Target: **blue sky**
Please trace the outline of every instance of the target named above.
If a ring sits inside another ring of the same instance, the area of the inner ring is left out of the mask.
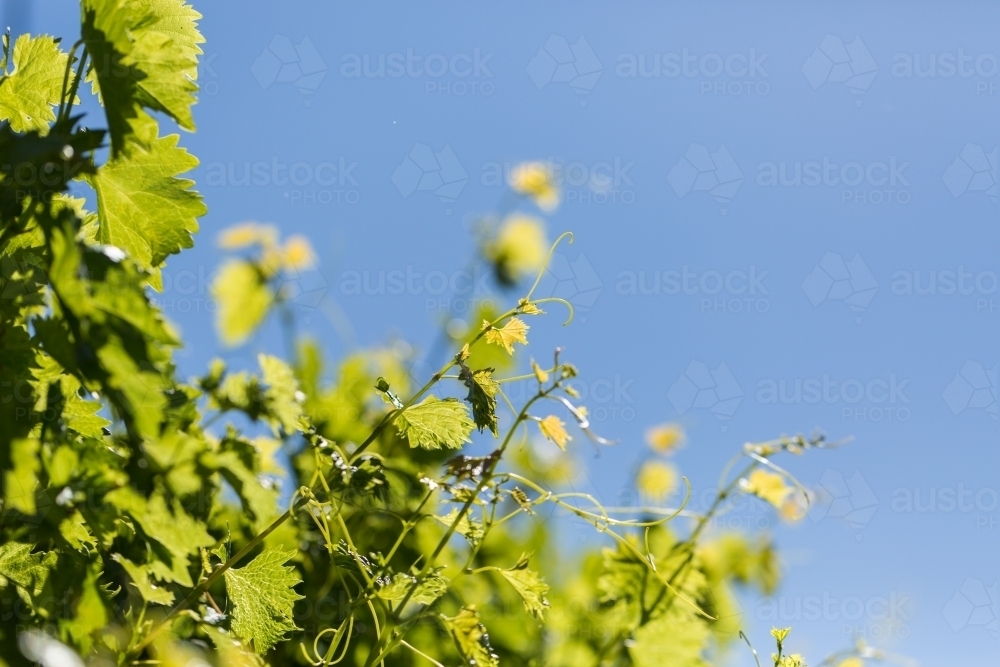
[[[257,219],[311,239],[321,267],[302,281],[324,305],[299,310],[300,323],[337,355],[399,335],[426,350],[442,318],[464,315],[470,299],[497,297],[494,287],[454,297],[428,292],[469,265],[472,219],[500,202],[503,166],[528,159],[550,160],[564,178],[564,203],[548,221],[549,237],[570,229],[578,240],[560,249],[558,276],[545,283],[578,305],[581,317],[567,329],[551,317],[531,329],[535,355],[561,344],[581,370],[598,431],[623,443],[589,464],[583,486],[616,503],[646,451],[641,435],[649,424],[678,419],[689,432],[689,445],[677,458],[696,490],[709,488],[724,462],[745,442],[820,428],[832,438],[854,437],[851,445],[784,462],[825,500],[802,524],[787,528],[758,506],[737,507],[726,519],[730,526],[773,529],[788,571],[776,604],[749,596],[742,601],[754,635],[762,638],[770,624],[793,625],[796,648],[817,657],[849,643],[855,634],[928,665],[997,663],[1000,435],[997,426],[1000,213],[996,191],[1000,96],[1000,7],[990,3],[654,3],[352,3],[300,0],[199,4],[206,41],[196,133],[182,141],[203,163],[194,176],[210,207],[195,249],[169,261],[163,303],[190,343],[180,356],[184,373],[196,374],[213,355],[246,365],[258,351],[282,349],[274,327],[236,351],[222,350],[214,336],[207,284],[220,259],[213,238],[230,223]],[[34,31],[76,36],[76,8],[46,0],[19,12],[6,5],[7,21]],[[345,295],[348,272],[396,271],[415,276],[403,295]],[[408,158],[441,175],[442,191],[416,190]],[[247,162],[258,180],[240,185]],[[351,326],[333,325],[339,311]]]

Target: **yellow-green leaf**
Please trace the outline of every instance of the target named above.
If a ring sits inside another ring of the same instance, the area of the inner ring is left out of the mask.
[[[502,346],[506,350],[508,354],[513,355],[514,351],[513,346],[516,343],[527,345],[526,333],[530,327],[517,317],[513,317],[501,328],[492,327],[488,329],[485,335],[486,342]],[[488,322],[483,324],[488,326]]]
[[[212,296],[218,303],[216,326],[220,336],[224,343],[231,346],[239,345],[247,339],[264,320],[275,298],[274,294],[260,272],[250,263],[240,260],[231,260],[222,267],[212,286]]]
[[[130,583],[139,593],[144,600],[149,603],[163,605],[171,605],[174,601],[174,594],[164,588],[156,586],[151,579],[147,567],[135,564],[119,554],[113,554],[112,558],[122,566],[128,574],[132,581]]]
[[[293,567],[283,565],[295,554],[276,548],[267,548],[245,567],[229,569],[225,573],[226,590],[233,607],[232,629],[243,641],[252,642],[255,651],[259,654],[264,654],[274,645],[283,639],[286,632],[298,629],[293,622],[293,609],[295,601],[302,598],[293,589],[301,580]]]
[[[197,218],[205,214],[207,209],[200,195],[191,189],[193,181],[177,177],[198,165],[198,160],[178,145],[178,134],[155,139],[147,146],[137,146],[127,154],[113,159],[98,169],[89,179],[97,194],[99,223],[97,238],[100,243],[119,247],[141,266],[151,271],[159,268],[167,257],[193,245],[192,234],[199,230]]]
[[[493,651],[485,628],[480,621],[479,614],[474,606],[464,607],[455,617],[443,617],[443,622],[450,632],[460,652],[468,665],[478,667],[497,667],[499,663],[499,658]]]
[[[55,120],[54,106],[59,105],[68,56],[60,50],[58,42],[47,34],[35,37],[25,34],[17,38],[13,51],[13,72],[0,78],[0,120],[9,121],[12,129],[18,132],[36,130],[43,134],[47,134],[49,123]]]
[[[523,553],[513,568],[497,570],[515,589],[521,596],[526,610],[539,620],[543,620],[544,610],[550,605],[545,597],[549,590],[549,587],[536,572],[528,567],[530,555]]]
[[[22,439],[14,441],[11,445],[10,456],[12,468],[4,472],[4,494],[5,506],[29,515],[34,514],[36,510],[35,493],[38,486],[38,474],[42,468],[38,458],[39,442],[33,439]]]
[[[560,419],[552,414],[538,421],[539,429],[543,436],[557,445],[560,449],[565,450],[567,442],[572,439],[566,431],[564,422]]]
[[[470,436],[475,424],[469,417],[467,404],[453,398],[440,399],[430,396],[422,402],[408,408],[397,418],[396,423],[400,435],[406,437],[411,447],[419,447],[425,449],[438,449],[443,448],[457,449],[462,447],[464,443],[471,442]]]
[[[82,34],[92,61],[90,79],[99,95],[108,119],[113,155],[118,157],[137,145],[148,145],[156,136],[149,131],[152,120],[146,109],[165,112],[186,129],[194,130],[190,107],[195,101],[198,56],[203,38],[197,30],[196,22],[201,16],[181,0],[82,0],[83,20]]]

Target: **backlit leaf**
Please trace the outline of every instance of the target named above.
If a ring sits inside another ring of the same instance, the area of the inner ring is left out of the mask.
[[[257,654],[264,654],[275,644],[283,639],[286,632],[298,629],[293,620],[293,608],[295,601],[302,598],[292,588],[302,582],[293,567],[283,565],[295,554],[276,548],[267,548],[245,567],[229,569],[225,573],[226,590],[233,607],[232,629],[241,639],[252,643]]]
[[[527,345],[528,342],[526,336],[529,326],[517,317],[512,317],[503,327],[499,328],[492,327],[486,332],[485,336],[486,342],[502,346],[506,350],[508,354],[513,355],[514,351],[513,345],[516,343]]]
[[[47,133],[49,123],[55,120],[54,106],[59,105],[68,56],[60,50],[58,42],[48,35],[34,36],[24,34],[17,38],[13,51],[13,71],[0,79],[0,120],[8,120],[15,131],[22,132],[37,130],[43,134]]]
[[[411,447],[418,447],[426,449],[437,449],[444,448],[457,449],[462,447],[464,443],[471,442],[470,436],[474,425],[468,414],[468,407],[462,402],[453,398],[440,399],[430,396],[422,402],[407,409],[397,418],[396,423],[400,435],[406,437]]]
[[[468,665],[476,667],[497,667],[499,663],[499,658],[493,651],[485,628],[480,621],[479,615],[474,606],[464,608],[454,617],[443,617],[444,623],[452,635],[456,645]]]
[[[524,603],[525,609],[539,620],[543,620],[544,610],[550,605],[545,597],[549,590],[549,587],[536,572],[529,568],[529,554],[522,554],[513,568],[497,570],[519,593]]]

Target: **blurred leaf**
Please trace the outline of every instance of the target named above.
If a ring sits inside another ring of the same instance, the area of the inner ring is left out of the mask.
[[[544,620],[544,611],[550,605],[545,595],[549,592],[549,587],[536,572],[528,568],[530,554],[522,554],[513,568],[496,570],[518,591],[528,612],[540,621]]]
[[[463,608],[454,618],[443,617],[444,624],[450,632],[461,654],[468,665],[476,667],[499,667],[499,657],[493,653],[485,627],[481,624],[478,613],[473,606]]]
[[[572,439],[566,431],[564,421],[553,415],[549,415],[537,422],[540,431],[544,437],[556,444],[560,449],[565,450],[567,442]]]
[[[285,432],[290,434],[302,429],[302,408],[298,384],[291,368],[283,361],[276,357],[262,354],[257,358],[263,373],[264,382],[268,385],[265,394],[269,413],[284,428]]]
[[[411,603],[429,605],[446,593],[448,588],[448,581],[436,570],[424,578],[416,587],[409,599]],[[381,599],[397,602],[401,601],[416,582],[416,578],[409,575],[401,574],[394,576],[391,581],[380,589],[377,594]]]
[[[32,598],[41,595],[51,571],[56,564],[58,557],[56,552],[44,552],[32,553],[33,545],[25,543],[10,542],[0,545],[0,589],[12,584],[17,588],[18,594],[29,606],[33,605]]]
[[[230,346],[240,345],[260,326],[275,299],[275,295],[262,275],[252,264],[241,260],[232,260],[224,264],[212,285],[212,296],[218,303],[217,328],[224,343]]]
[[[133,563],[119,554],[115,554],[111,557],[123,567],[131,579],[131,584],[139,593],[146,602],[161,605],[171,605],[174,601],[174,595],[164,588],[157,587],[150,579],[149,572],[145,566]]]

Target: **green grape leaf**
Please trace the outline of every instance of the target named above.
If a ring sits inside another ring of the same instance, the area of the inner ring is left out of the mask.
[[[475,667],[499,667],[499,658],[493,651],[485,628],[480,621],[479,613],[474,606],[465,607],[454,617],[443,617],[443,622],[451,634],[459,651],[468,665]]]
[[[406,437],[411,447],[419,447],[425,449],[438,449],[442,447],[456,449],[471,441],[470,437],[474,424],[468,415],[468,407],[462,402],[453,398],[440,399],[430,396],[419,404],[409,407],[398,416],[396,423],[400,435]]]
[[[252,652],[248,652],[239,640],[223,630],[203,623],[200,628],[209,636],[216,649],[219,667],[265,667],[265,664],[261,658]]]
[[[263,373],[263,379],[267,386],[265,394],[268,410],[277,424],[284,428],[286,433],[292,433],[302,429],[302,415],[301,394],[292,369],[283,361],[276,357],[262,354],[257,357]]]
[[[59,530],[64,539],[73,547],[78,550],[86,552],[97,544],[95,538],[90,534],[85,521],[82,516],[78,514],[74,514],[62,520],[59,525]]]
[[[38,477],[41,467],[38,457],[39,441],[32,439],[19,439],[10,444],[10,458],[13,467],[4,472],[4,505],[28,515],[33,515],[36,510],[35,493],[39,483]]]
[[[196,101],[198,69],[198,57],[203,51],[198,45],[206,41],[197,29],[197,21],[203,16],[182,0],[142,0],[138,4],[144,7],[146,15],[141,30],[144,35],[138,36],[133,28],[133,50],[129,57],[146,76],[137,82],[141,92],[139,99],[145,106],[169,114],[183,128],[190,131],[195,129],[191,108]]]
[[[199,230],[197,218],[205,214],[207,209],[200,195],[191,189],[194,181],[176,177],[198,165],[198,160],[178,145],[178,134],[152,140],[149,146],[137,147],[126,156],[120,156],[103,165],[88,179],[97,194],[99,225],[96,238],[100,243],[119,247],[143,268],[152,271],[160,267],[167,257],[193,245],[192,234]]]
[[[467,511],[460,519],[458,518],[459,512],[458,508],[453,508],[449,513],[444,516],[434,516],[438,521],[447,527],[456,524],[455,532],[464,537],[471,543],[475,544],[483,539],[485,532],[483,524],[470,518]]]
[[[131,584],[139,593],[146,602],[154,604],[171,605],[174,601],[174,594],[164,588],[158,587],[151,581],[149,572],[146,566],[133,563],[119,554],[113,554],[111,558],[120,564],[132,580]]]
[[[60,104],[64,75],[69,57],[60,50],[58,42],[47,34],[35,37],[24,34],[18,37],[13,50],[13,71],[0,79],[0,120],[9,121],[12,128],[18,132],[36,130],[43,135],[47,133],[49,123],[55,120],[54,106]]]
[[[244,342],[262,323],[275,299],[275,295],[261,272],[248,262],[240,260],[231,260],[222,266],[211,288],[212,295],[218,304],[216,326],[221,339],[227,346],[235,346]]]
[[[8,542],[0,546],[0,589],[12,583],[16,586],[18,594],[26,603],[31,604],[31,597],[37,596],[42,593],[51,570],[56,564],[58,557],[56,552],[31,553],[33,546],[29,544],[14,542]]]
[[[169,553],[169,561],[157,560],[150,564],[151,573],[164,581],[175,582],[187,587],[193,586],[189,571],[189,555],[198,554],[199,548],[213,546],[216,541],[206,530],[204,524],[186,514],[177,502],[171,512],[162,494],[156,493],[148,500],[129,487],[114,490],[105,495],[105,500],[132,517],[148,537],[154,540]]]
[[[493,368],[488,368],[471,371],[465,366],[460,374],[468,388],[469,392],[465,400],[471,403],[474,423],[481,433],[486,428],[490,429],[494,436],[498,438],[498,419],[496,413],[497,401],[496,397],[500,389],[499,384],[492,378]]]
[[[703,613],[697,605],[703,599],[707,584],[700,560],[697,555],[689,560],[684,550],[673,550],[674,537],[665,530],[661,529],[649,533],[648,540],[658,571],[669,573],[683,568],[683,576],[678,576],[666,591],[661,579],[653,574],[649,562],[644,562],[630,549],[621,544],[615,549],[604,549],[603,570],[597,581],[601,602],[616,608],[614,618],[631,630],[637,626],[644,610],[654,615],[676,608],[697,618]]]
[[[66,421],[67,427],[82,435],[98,439],[102,438],[104,434],[104,427],[110,426],[111,422],[98,414],[103,407],[99,402],[86,400],[75,391],[66,396],[66,402],[63,409],[63,417]],[[62,384],[65,390],[66,384],[74,384],[79,385],[78,381],[70,376],[63,376]]]
[[[701,657],[709,642],[710,630],[705,620],[687,613],[675,604],[669,612],[636,629],[628,648],[629,653],[635,667],[660,667],[667,665],[682,667],[707,667],[708,663]]]
[[[530,554],[523,554],[512,569],[497,569],[497,572],[501,575],[515,588],[522,598],[526,611],[539,620],[544,620],[544,611],[550,605],[545,597],[549,590],[549,587],[536,572],[528,568]]]
[[[448,588],[448,581],[440,573],[440,569],[426,576],[416,587],[408,601],[417,604],[430,604],[445,594]],[[394,576],[391,581],[380,589],[377,594],[380,599],[397,602],[403,600],[409,590],[417,580],[413,576],[402,574]]]
[[[130,356],[119,340],[101,348],[97,354],[102,366],[109,374],[108,387],[121,393],[124,400],[123,408],[126,419],[134,425],[138,433],[150,437],[157,436],[166,402],[163,390],[164,379],[160,374],[142,369]]]
[[[209,467],[217,469],[239,496],[245,511],[252,520],[252,526],[255,533],[262,530],[278,515],[278,489],[264,487],[258,478],[244,463],[235,451],[208,454],[202,459]]]
[[[108,613],[101,594],[98,578],[100,573],[96,565],[92,565],[88,571],[82,583],[82,593],[75,603],[75,617],[67,622],[63,620],[64,626],[79,648],[81,653],[85,655],[89,653],[93,645],[92,635],[97,631],[104,628],[108,621]]]
[[[295,601],[303,598],[292,589],[302,581],[293,567],[283,565],[294,556],[294,552],[286,552],[279,548],[267,548],[245,567],[229,569],[224,574],[228,596],[233,605],[232,629],[242,639],[252,644],[257,654],[263,654],[284,637],[284,633],[298,629],[293,622],[293,609]]]
[[[144,108],[166,113],[185,129],[194,130],[190,107],[195,103],[198,45],[204,41],[195,24],[200,15],[180,0],[84,0],[82,33],[92,60],[90,78],[105,108],[111,135],[113,156],[119,157],[134,146],[147,145],[156,137],[150,130],[151,118]]]

